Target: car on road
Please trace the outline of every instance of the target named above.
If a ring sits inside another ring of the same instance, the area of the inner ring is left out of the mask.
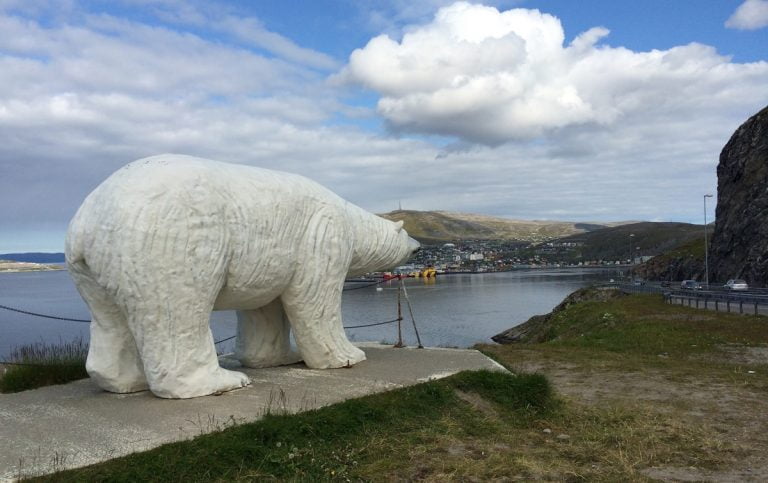
[[[728,280],[724,287],[729,290],[741,291],[748,290],[749,287],[746,281],[739,279],[732,279]]]
[[[698,290],[702,288],[702,286],[698,281],[694,280],[683,280],[681,283],[681,289],[686,290]]]

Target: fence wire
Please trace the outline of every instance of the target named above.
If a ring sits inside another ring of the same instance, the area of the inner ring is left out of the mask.
[[[62,321],[68,321],[82,323],[91,323],[92,320],[72,318],[39,313],[25,310],[0,304],[0,309],[4,309],[9,311],[37,317]],[[370,327],[383,325],[397,322],[403,319],[398,318],[381,322],[349,326],[344,326],[343,329],[350,329]],[[0,364],[9,365],[25,366],[46,367],[57,364],[40,364],[13,362],[0,360]],[[345,288],[343,291],[357,290],[372,287],[389,281],[392,279],[386,279],[357,287]],[[236,335],[213,342],[216,345],[236,338]]]

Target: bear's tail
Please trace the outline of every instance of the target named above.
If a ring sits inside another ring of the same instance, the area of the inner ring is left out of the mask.
[[[85,232],[80,211],[74,217],[70,222],[65,239],[65,259],[66,265],[70,273],[77,272],[81,273],[87,271],[88,267],[85,257]]]

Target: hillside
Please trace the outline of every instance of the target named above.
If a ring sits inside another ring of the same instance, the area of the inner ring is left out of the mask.
[[[40,271],[63,270],[66,268],[62,265],[43,264],[30,262],[20,262],[12,260],[8,260],[0,259],[0,272],[23,272]]]
[[[607,259],[629,259],[631,247],[632,257],[645,256],[655,256],[678,247],[699,237],[703,238],[703,226],[684,223],[666,222],[641,222],[606,228],[601,230],[560,238],[557,242],[564,243],[576,243],[580,245],[577,249],[582,259],[588,260]]]
[[[394,221],[404,221],[405,228],[411,236],[424,243],[434,243],[459,240],[511,240],[531,242],[540,242],[601,229],[612,226],[620,225],[622,223],[583,223],[554,221],[516,220],[483,215],[441,211],[425,211],[398,210],[379,215]]]
[[[702,281],[706,279],[704,268],[705,264],[704,257],[705,246],[703,236],[697,237],[682,245],[664,253],[636,267],[634,271],[638,277],[650,280],[665,280],[674,281],[688,279],[693,279]]]

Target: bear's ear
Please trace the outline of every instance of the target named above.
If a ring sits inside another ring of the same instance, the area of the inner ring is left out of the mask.
[[[400,232],[402,230],[404,223],[403,219],[399,221],[395,222],[395,225],[396,231]]]

